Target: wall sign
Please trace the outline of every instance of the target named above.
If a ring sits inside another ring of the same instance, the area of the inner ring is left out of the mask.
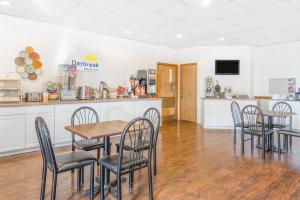
[[[94,54],[87,54],[83,56],[78,56],[78,58],[75,58],[71,60],[71,64],[77,66],[77,70],[80,71],[95,71],[99,72],[100,70],[100,65],[98,56]]]

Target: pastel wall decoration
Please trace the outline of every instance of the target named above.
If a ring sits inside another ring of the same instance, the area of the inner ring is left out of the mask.
[[[20,74],[20,76],[24,79],[35,80],[39,77],[38,76],[42,74],[42,67],[43,65],[41,61],[40,60],[40,55],[36,52],[34,50],[31,46],[29,46],[24,49],[26,50],[22,50],[19,52],[19,56],[15,58],[16,70],[16,72]]]

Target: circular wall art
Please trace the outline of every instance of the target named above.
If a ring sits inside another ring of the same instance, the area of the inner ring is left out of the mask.
[[[21,50],[19,53],[19,55],[16,59],[15,57],[16,71],[16,72],[20,74],[20,75],[23,79],[36,80],[38,76],[42,74],[42,67],[43,65],[41,61],[40,60],[40,55],[36,52],[34,50],[31,46],[29,46],[24,49],[26,50]]]

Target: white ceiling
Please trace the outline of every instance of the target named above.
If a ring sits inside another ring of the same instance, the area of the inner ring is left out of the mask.
[[[300,39],[300,0],[211,0],[211,5],[205,7],[201,5],[201,0],[7,0],[12,4],[9,6],[0,6],[0,14],[3,14],[45,22],[123,38],[163,46],[174,48],[184,48],[205,45],[245,45],[258,46],[281,43],[299,41]],[[181,38],[177,37],[179,34]]]

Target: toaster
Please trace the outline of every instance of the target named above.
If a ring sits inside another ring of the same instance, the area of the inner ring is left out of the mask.
[[[43,93],[37,92],[27,92],[29,93],[25,93],[25,101],[28,102],[42,102],[43,100]]]

